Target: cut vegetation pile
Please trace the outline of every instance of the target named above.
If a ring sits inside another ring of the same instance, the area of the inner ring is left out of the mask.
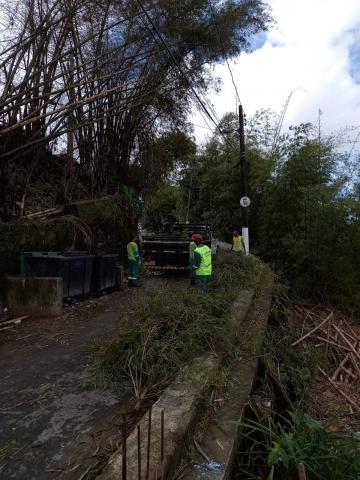
[[[294,480],[321,480],[360,479],[360,416],[358,388],[359,384],[358,367],[359,327],[355,326],[342,314],[322,305],[303,305],[286,303],[281,311],[274,311],[274,325],[267,333],[263,362],[264,374],[251,398],[248,420],[243,423],[244,435],[233,480]],[[274,302],[274,306],[279,307],[279,303]]]
[[[112,342],[98,357],[95,377],[97,383],[103,385],[124,380],[131,380],[136,397],[139,401],[148,395],[155,395],[167,385],[184,366],[197,356],[207,351],[213,351],[222,355],[230,351],[234,340],[234,332],[230,320],[231,305],[238,296],[241,290],[257,287],[263,265],[256,257],[241,257],[231,253],[221,253],[215,261],[213,283],[208,294],[204,294],[196,288],[186,284],[151,287],[130,315],[131,329]]]
[[[359,393],[360,375],[360,331],[359,327],[351,325],[344,315],[328,309],[321,305],[315,305],[311,307],[295,305],[294,311],[297,318],[302,323],[302,334],[300,338],[292,343],[291,347],[306,349],[308,344],[319,351],[326,367],[327,372],[319,364],[316,380],[311,387],[319,394],[311,396],[311,409],[317,416],[321,415],[330,418],[335,414],[337,409],[349,415],[350,424],[354,423],[354,413],[358,414],[360,420],[360,397]],[[318,412],[315,411],[318,403]],[[360,421],[357,426],[360,428]]]

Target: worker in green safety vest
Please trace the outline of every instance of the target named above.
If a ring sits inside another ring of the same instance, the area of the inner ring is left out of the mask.
[[[194,233],[191,238],[191,241],[189,245],[189,263],[190,277],[190,281],[191,285],[194,285],[196,283],[195,280],[195,270],[193,269],[194,257],[194,252],[197,247],[196,243],[195,243],[194,239],[196,236]]]
[[[136,234],[132,239],[127,245],[128,267],[128,287],[138,287],[139,272],[140,258],[139,251],[137,243],[138,238]]]
[[[245,247],[244,242],[242,237],[236,229],[233,233],[232,251],[233,251],[239,254],[240,253],[244,253],[245,251]]]
[[[198,285],[200,289],[207,293],[212,273],[212,253],[210,248],[206,245],[202,245],[202,239],[201,235],[194,235],[193,240],[196,245],[196,249],[194,250],[193,269],[195,271],[196,279],[196,285]]]

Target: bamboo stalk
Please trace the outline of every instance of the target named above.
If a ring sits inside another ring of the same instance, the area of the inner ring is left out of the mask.
[[[137,428],[137,437],[138,455],[138,480],[141,480],[141,438],[140,425],[138,425]]]
[[[348,376],[349,377],[354,378],[356,381],[357,377],[351,370],[350,370],[344,366],[343,365],[342,369]]]
[[[160,456],[161,476],[161,480],[165,479],[164,478],[164,445],[165,437],[164,439],[165,433],[165,425],[164,410],[162,410],[161,413],[161,441]]]
[[[29,118],[13,125],[0,131],[0,137],[5,135],[21,127],[28,125],[37,121],[67,110],[72,109],[85,105],[94,101],[102,98],[119,91],[123,89],[123,84],[115,87],[108,89],[85,99],[79,100],[75,102],[67,104],[50,112],[45,113],[34,117]]]
[[[349,329],[351,333],[356,340],[360,341],[359,335],[354,331],[351,325],[348,321],[345,320],[344,322]]]
[[[360,379],[360,368],[358,363],[357,360],[353,354],[351,354],[352,363],[355,370],[358,376],[359,381]]]
[[[119,75],[130,71],[136,64],[153,57],[157,54],[151,50],[149,56],[142,53],[138,55],[140,57],[136,63],[133,63],[125,68],[123,68],[112,73],[95,78],[93,77],[80,80],[71,84],[67,84],[63,87],[57,90],[54,90],[46,94],[43,94],[36,97],[31,97],[30,99],[18,102],[14,105],[1,110],[1,115],[5,114],[29,103],[29,101],[40,100],[44,98],[48,98],[48,103],[54,102],[54,100],[75,87],[84,86],[89,83],[92,83],[110,79],[117,75]],[[29,88],[14,96],[10,96],[7,102],[3,102],[5,106],[13,102],[18,98],[22,98],[26,94],[32,92],[35,88],[39,88],[50,82],[53,82],[57,79],[65,77],[63,72],[50,78],[43,82],[38,83],[37,85]],[[110,60],[102,65],[102,68],[112,64],[114,60]],[[138,80],[133,82],[123,83],[123,86],[137,84]],[[74,69],[67,70],[66,73],[77,72],[76,66]],[[134,58],[132,55],[126,58],[129,59]],[[39,110],[43,108],[42,105]],[[26,120],[26,116],[25,118],[22,120]]]
[[[96,122],[104,119],[110,117],[114,117],[120,113],[127,111],[130,107],[134,108],[138,106],[144,106],[146,102],[140,101],[137,103],[130,104],[130,99],[127,99],[128,102],[124,108],[119,108],[119,106],[106,110],[106,113],[94,118],[76,125],[70,128],[66,128],[58,131],[40,139],[34,140],[19,147],[15,148],[0,155],[0,159],[10,156],[14,159],[13,155],[34,146],[44,143],[48,143],[48,142],[57,138],[60,136],[69,132],[79,130],[80,128],[95,124]],[[132,101],[142,98],[147,97],[152,93],[159,92],[159,85],[158,87],[140,96],[132,98]],[[169,93],[175,91],[178,87],[176,86],[170,89],[164,90],[163,89],[162,93]]]
[[[329,340],[330,330],[332,323],[333,318],[330,320],[329,321],[327,325],[327,340]],[[326,342],[325,351],[326,356],[328,356],[328,352],[329,344],[330,343]]]
[[[30,315],[26,315],[24,316],[23,316],[12,319],[2,322],[0,322],[0,327],[6,325],[17,324],[15,323],[20,322],[30,317],[28,316]]]
[[[298,466],[298,480],[307,480],[306,472],[305,467],[303,463],[300,463]]]
[[[339,349],[347,351],[351,351],[352,350],[348,347],[344,345],[339,344],[325,338],[318,336],[315,337],[315,338],[323,342],[328,343],[328,344],[333,346]]]
[[[333,326],[339,334],[347,344],[356,357],[360,360],[360,355],[354,347],[350,342],[345,336],[339,328],[335,325],[333,325]]]
[[[146,473],[146,480],[149,480],[150,468],[150,459],[151,441],[151,437],[152,417],[152,408],[151,406],[149,410],[148,423],[148,427],[147,446]]]
[[[126,480],[127,478],[127,419],[126,414],[123,415],[122,436],[122,480]]]
[[[350,353],[348,353],[342,361],[332,376],[332,380],[335,381],[342,368],[349,359],[350,357]]]
[[[76,54],[77,50],[84,45],[99,35],[99,31],[97,31],[93,34],[92,34],[85,39],[80,41],[80,42],[69,49],[63,52],[52,60],[52,62],[58,62],[68,56],[72,54]],[[103,33],[135,17],[133,16],[130,16],[113,23],[105,27]],[[29,75],[28,80],[31,80],[35,78],[37,74],[37,71],[30,76]],[[13,90],[15,90],[23,86],[23,80],[19,85],[15,86]],[[63,17],[63,20],[68,18],[68,14]],[[9,59],[5,59],[5,63],[8,63]],[[140,13],[134,16],[140,16],[142,14]],[[47,66],[44,66],[43,69],[47,68]],[[57,21],[56,23],[62,23],[58,21]],[[3,61],[1,65],[5,64]],[[12,56],[9,57],[12,58]],[[1,57],[1,52],[0,55]]]
[[[24,218],[34,219],[35,218],[44,216],[54,213],[62,211],[62,209],[56,208],[52,208],[48,209],[30,214],[24,216]]]
[[[327,322],[328,322],[332,315],[333,315],[332,311],[322,322],[305,335],[303,336],[298,340],[292,343],[291,346],[296,346],[314,333],[320,328]]]
[[[328,376],[319,366],[318,368],[319,370],[324,376],[334,387],[353,407],[359,414],[360,412],[360,408],[344,391],[329,377]]]

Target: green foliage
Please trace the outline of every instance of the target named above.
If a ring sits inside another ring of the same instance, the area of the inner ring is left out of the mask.
[[[251,248],[259,254],[287,279],[295,295],[302,298],[327,300],[335,304],[347,304],[348,308],[360,310],[360,271],[352,267],[360,261],[360,225],[358,221],[360,210],[359,196],[356,189],[349,189],[349,161],[339,154],[334,139],[325,137],[319,139],[318,130],[312,124],[302,124],[291,128],[287,134],[281,136],[274,142],[277,119],[270,111],[261,111],[248,121],[246,136],[246,154],[249,178],[250,195],[252,202],[250,209],[250,234]],[[194,165],[194,181],[190,215],[191,221],[205,221],[211,223],[217,235],[230,242],[232,230],[241,228],[241,212],[239,207],[240,187],[239,144],[237,132],[225,136],[215,135],[196,158]],[[233,114],[228,114],[222,120],[221,127],[236,130],[238,118]],[[183,185],[189,185],[189,175],[184,175]]]
[[[141,186],[141,190],[145,198],[160,186],[167,181],[171,181],[174,176],[176,179],[176,173],[187,167],[192,158],[196,152],[196,146],[192,137],[186,133],[176,129],[155,137],[151,142],[150,140],[147,147],[141,154],[141,161],[136,168],[136,175]]]
[[[257,284],[262,264],[254,257],[240,257],[229,253],[219,256],[215,266],[215,274],[209,294],[205,294],[193,287],[181,284],[176,289],[171,286],[155,286],[149,289],[130,315],[130,322],[136,324],[127,334],[122,335],[98,356],[95,375],[95,383],[102,384],[127,379],[132,382],[137,396],[143,396],[160,388],[169,383],[179,370],[198,355],[215,348],[218,353],[226,353],[230,352],[229,343],[234,341],[234,334],[230,320],[230,308],[241,287],[251,288]]]
[[[174,130],[155,139],[149,146],[149,152],[145,155],[142,167],[144,200],[145,206],[143,217],[144,226],[151,229],[158,230],[166,220],[172,222],[179,221],[184,222],[186,216],[185,209],[186,201],[183,196],[177,183],[178,175],[190,170],[196,151],[196,146],[192,137],[181,131]]]
[[[193,183],[192,196],[190,208],[190,221],[210,223],[216,232],[227,239],[236,226],[240,225],[240,210],[238,206],[234,201],[237,195],[240,180],[238,166],[238,154],[230,149],[230,145],[222,145],[219,140],[215,139],[208,144],[205,152],[197,158],[193,171]],[[190,184],[189,174],[183,181],[188,185]]]
[[[143,222],[145,227],[150,228],[156,231],[160,229],[164,222],[174,222],[179,221],[178,215],[177,213],[180,195],[179,187],[165,184],[158,187],[158,189],[153,191],[148,197],[145,206],[143,217]]]
[[[22,252],[27,251],[62,251],[60,250],[75,248],[88,250],[91,245],[91,233],[87,225],[75,218],[70,216],[59,219],[50,220],[46,222],[10,223],[0,223],[0,279],[6,274],[16,274],[20,273],[20,256]]]
[[[289,418],[275,417],[268,417],[266,424],[251,420],[240,424],[245,429],[245,435],[253,443],[253,451],[257,451],[257,458],[264,456],[265,460],[261,478],[249,472],[248,465],[240,465],[238,473],[233,477],[238,480],[266,478],[270,480],[292,480],[298,477],[298,466],[302,463],[305,467],[307,478],[311,480],[338,480],[342,479],[355,480],[359,478],[360,474],[359,437],[355,434],[331,431],[306,414],[290,413]]]
[[[289,327],[285,325],[281,325],[271,330],[268,330],[264,347],[264,356],[274,372],[278,372],[280,381],[291,398],[292,402],[300,406],[303,401],[310,390],[313,377],[319,361],[319,355],[317,351],[311,344],[306,344],[302,349],[296,349],[290,345],[292,342],[300,337],[301,333],[298,329]]]

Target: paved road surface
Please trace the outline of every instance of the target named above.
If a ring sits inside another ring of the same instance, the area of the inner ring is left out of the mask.
[[[87,385],[93,364],[93,353],[96,345],[103,344],[117,332],[126,327],[126,314],[141,289],[118,292],[71,307],[66,307],[63,316],[56,318],[32,318],[25,321],[14,331],[0,334],[0,358],[1,380],[0,407],[0,478],[22,480],[65,479],[79,478],[84,470],[97,461],[94,456],[113,433],[119,415],[126,406],[131,393],[125,389],[95,390]]]

